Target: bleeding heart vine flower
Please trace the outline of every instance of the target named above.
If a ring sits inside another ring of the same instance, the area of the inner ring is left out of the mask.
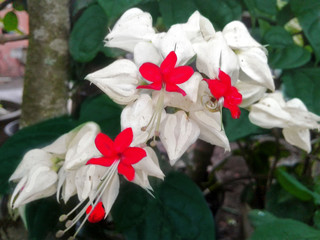
[[[242,100],[242,95],[238,92],[237,88],[232,86],[231,84],[231,80],[230,76],[221,70],[219,70],[219,75],[218,79],[204,79],[208,84],[208,86],[212,94],[216,99],[217,100],[223,102],[223,106],[229,109],[231,113],[232,118],[236,119],[239,118],[241,113],[238,105],[241,104]]]
[[[177,60],[177,56],[173,50],[163,61],[159,67],[154,64],[149,62],[142,65],[139,70],[142,76],[147,80],[152,82],[152,84],[146,85],[141,85],[136,88],[140,89],[142,88],[147,89],[160,90],[163,88],[169,92],[180,92],[184,97],[187,93],[177,86],[177,84],[181,84],[187,81],[194,73],[193,69],[189,66],[183,66],[175,67]]]
[[[131,128],[127,128],[120,133],[113,142],[107,135],[102,133],[98,134],[95,140],[96,146],[103,156],[99,158],[93,158],[88,161],[86,165],[91,164],[109,167],[114,164],[117,165],[118,173],[124,175],[131,182],[134,178],[135,173],[132,165],[137,163],[146,156],[146,152],[142,148],[136,147],[129,147],[132,142],[133,138],[133,133]]]
[[[104,209],[103,204],[102,202],[98,202],[98,203],[93,210],[91,205],[86,209],[86,213],[88,216],[89,214],[88,221],[92,223],[96,223],[100,221],[104,218],[105,214],[105,210]]]

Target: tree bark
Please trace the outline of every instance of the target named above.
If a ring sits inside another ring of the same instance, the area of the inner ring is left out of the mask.
[[[34,124],[43,120],[59,116],[67,113],[67,104],[68,96],[67,81],[69,77],[69,68],[68,39],[70,27],[69,6],[69,0],[28,0],[29,24],[30,29],[29,40],[29,45],[27,54],[26,73],[25,71],[23,98],[22,109],[22,114],[20,124],[22,127]]]

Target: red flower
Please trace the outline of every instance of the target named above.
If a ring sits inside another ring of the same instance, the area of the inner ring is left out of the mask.
[[[142,64],[139,70],[142,76],[146,79],[152,83],[148,85],[141,85],[136,88],[139,89],[143,88],[146,89],[161,90],[164,86],[166,91],[171,92],[178,92],[185,96],[186,94],[182,89],[177,86],[177,84],[181,84],[187,81],[194,73],[193,69],[189,66],[183,66],[175,67],[177,60],[177,56],[173,50],[163,61],[159,67],[154,64],[149,62]]]
[[[99,202],[95,207],[93,211],[91,212],[92,207],[90,204],[86,210],[86,214],[89,214],[88,221],[92,223],[96,223],[100,221],[104,218],[105,214],[105,211],[102,202]]]
[[[131,182],[134,178],[135,172],[133,167],[131,165],[136,163],[145,157],[146,157],[146,153],[144,149],[137,147],[129,147],[133,139],[133,133],[131,128],[127,128],[120,133],[113,142],[106,134],[100,133],[98,134],[95,140],[95,144],[98,150],[102,153],[103,157],[90,159],[86,164],[92,164],[99,165],[107,167],[111,166],[115,161],[120,161],[118,167],[118,173],[124,175]]]
[[[219,68],[219,74],[218,79],[202,79],[207,82],[210,91],[214,97],[218,100],[222,97],[224,97],[224,103],[223,101],[224,106],[230,110],[232,118],[236,119],[240,117],[241,111],[240,113],[240,109],[238,106],[242,101],[242,96],[235,87],[231,86],[231,80],[230,76],[221,70]]]

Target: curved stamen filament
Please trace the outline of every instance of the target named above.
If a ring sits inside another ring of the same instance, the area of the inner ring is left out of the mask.
[[[86,215],[77,230],[73,236],[69,238],[70,240],[75,238],[94,209],[98,203],[109,184],[117,169],[118,165],[120,161],[118,160],[113,163],[110,168],[108,168],[106,172],[100,180],[102,181],[92,198],[94,200],[89,200],[85,205],[83,208],[73,219],[66,222],[66,228],[65,230],[61,230],[57,232],[56,237],[61,237],[66,232],[72,228],[80,219],[85,213]],[[67,214],[65,215],[60,216],[60,221],[64,221],[65,220],[77,209],[87,200],[83,200],[73,209]],[[86,214],[86,210],[92,203],[92,208],[90,212]]]

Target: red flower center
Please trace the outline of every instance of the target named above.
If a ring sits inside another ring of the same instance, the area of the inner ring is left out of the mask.
[[[146,153],[144,149],[137,147],[129,147],[132,142],[133,138],[133,133],[131,128],[127,128],[120,133],[113,142],[106,134],[100,133],[98,134],[95,140],[95,144],[97,148],[103,156],[98,158],[93,158],[89,160],[86,164],[90,164],[99,165],[107,167],[110,167],[114,162],[119,161],[118,168],[118,173],[123,175],[130,181],[134,180],[135,173],[134,169],[131,165],[138,162],[145,157],[146,157]]]
[[[139,89],[143,88],[146,89],[160,90],[164,87],[167,92],[178,92],[185,96],[186,94],[181,88],[176,85],[181,84],[187,81],[194,73],[193,69],[189,66],[183,66],[175,67],[177,61],[177,57],[174,51],[171,51],[168,55],[163,61],[159,67],[154,64],[149,62],[142,64],[139,70],[141,74],[144,78],[152,83],[148,85],[141,85],[136,88]]]
[[[218,100],[223,97],[224,99],[223,103],[225,107],[229,109],[231,113],[232,118],[237,119],[240,117],[241,112],[239,107],[238,106],[242,101],[242,95],[238,92],[237,88],[232,86],[231,84],[231,80],[230,76],[221,70],[219,68],[219,74],[218,79],[202,79],[207,82],[209,88],[212,95]]]

